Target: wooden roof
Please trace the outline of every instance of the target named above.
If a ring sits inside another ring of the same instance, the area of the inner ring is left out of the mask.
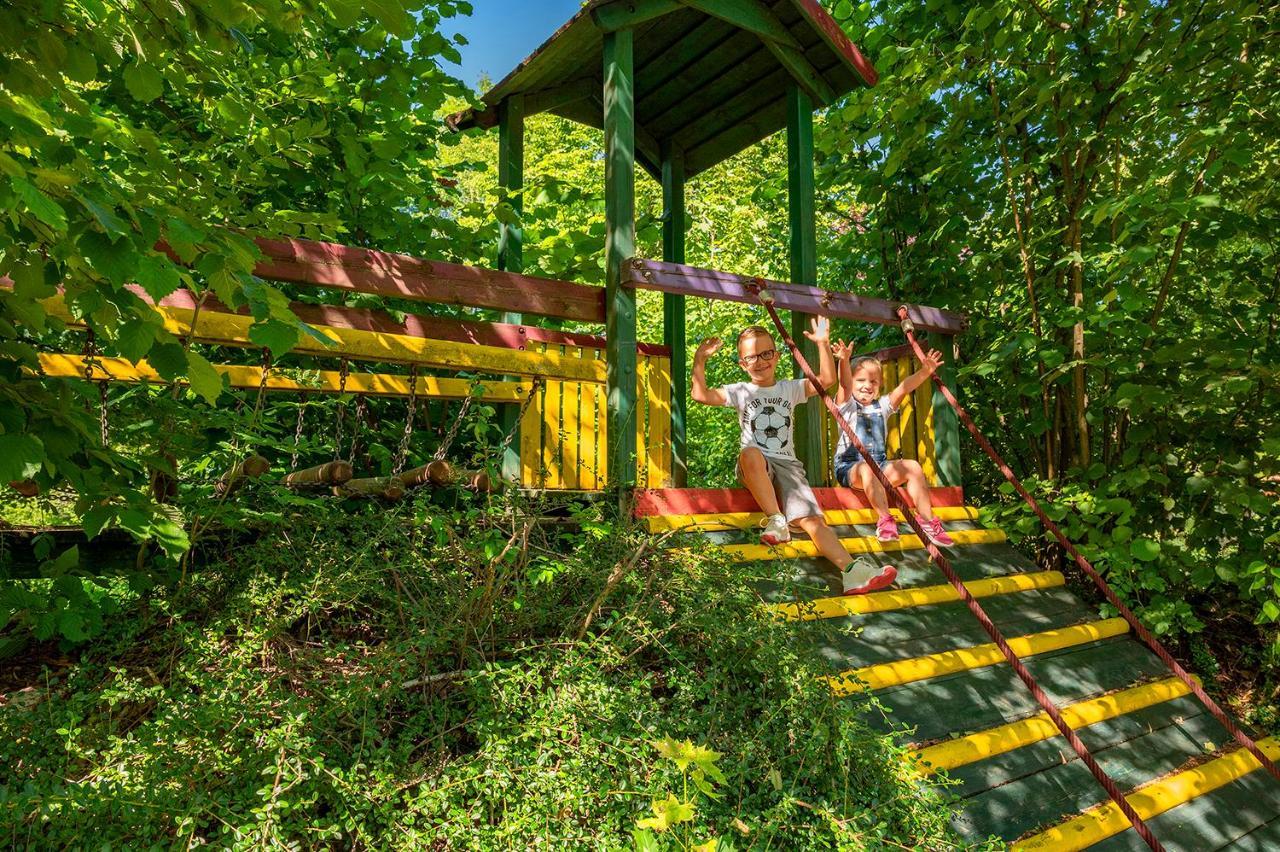
[[[661,145],[669,141],[684,149],[686,176],[696,174],[784,127],[787,89],[794,81],[807,91],[820,108],[860,85],[875,85],[877,72],[816,0],[591,0],[519,66],[481,97],[487,108],[459,113],[449,119],[454,128],[490,127],[497,123],[497,105],[511,94],[524,94],[526,115],[547,111],[598,128],[603,126],[602,88],[603,32],[631,26],[634,33],[634,57],[637,161],[653,175],[659,175]]]

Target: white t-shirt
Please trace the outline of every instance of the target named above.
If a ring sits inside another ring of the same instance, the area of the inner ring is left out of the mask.
[[[802,379],[777,381],[773,386],[761,387],[749,382],[732,383],[723,387],[727,404],[738,410],[741,433],[741,448],[756,447],[766,456],[782,459],[796,459],[793,436],[795,406],[806,401],[807,382]]]

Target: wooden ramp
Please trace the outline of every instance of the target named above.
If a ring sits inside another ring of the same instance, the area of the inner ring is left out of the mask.
[[[885,546],[875,539],[875,515],[850,491],[817,488],[820,504],[848,550],[899,569],[895,588],[861,597],[841,598],[838,575],[800,533],[788,548],[769,548],[758,545],[758,514],[745,490],[672,490],[641,492],[636,510],[653,533],[679,528],[707,538],[756,570],[758,587],[780,617],[793,622],[797,639],[830,664],[832,689],[857,701],[872,693],[886,712],[871,714],[873,723],[898,732],[914,745],[921,774],[948,773],[959,801],[953,824],[966,838],[1002,837],[1018,849],[1147,849],[1061,736],[905,527],[900,543]],[[1280,787],[1130,631],[1123,619],[1099,617],[1098,608],[1069,590],[1061,573],[1042,571],[1007,543],[1002,530],[985,528],[956,488],[934,490],[935,507],[958,545],[948,552],[958,573],[1100,763],[1168,850],[1280,849]],[[1280,756],[1280,743],[1270,738],[1257,743],[1272,760]]]

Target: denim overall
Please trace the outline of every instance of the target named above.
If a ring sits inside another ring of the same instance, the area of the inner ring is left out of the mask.
[[[887,414],[882,409],[883,398],[869,405],[863,405],[855,400],[851,400],[854,410],[851,425],[856,436],[877,464],[882,466],[887,462],[886,447]],[[835,473],[837,484],[852,487],[848,480],[849,473],[856,464],[863,460],[856,447],[851,443],[836,459]]]

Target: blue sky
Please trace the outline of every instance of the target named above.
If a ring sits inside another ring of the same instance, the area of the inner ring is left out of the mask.
[[[458,17],[442,21],[441,32],[448,37],[460,32],[470,43],[459,48],[462,58],[461,70],[446,64],[446,68],[468,85],[475,86],[481,74],[486,72],[496,83],[581,8],[580,0],[471,0],[474,12],[470,17]]]

